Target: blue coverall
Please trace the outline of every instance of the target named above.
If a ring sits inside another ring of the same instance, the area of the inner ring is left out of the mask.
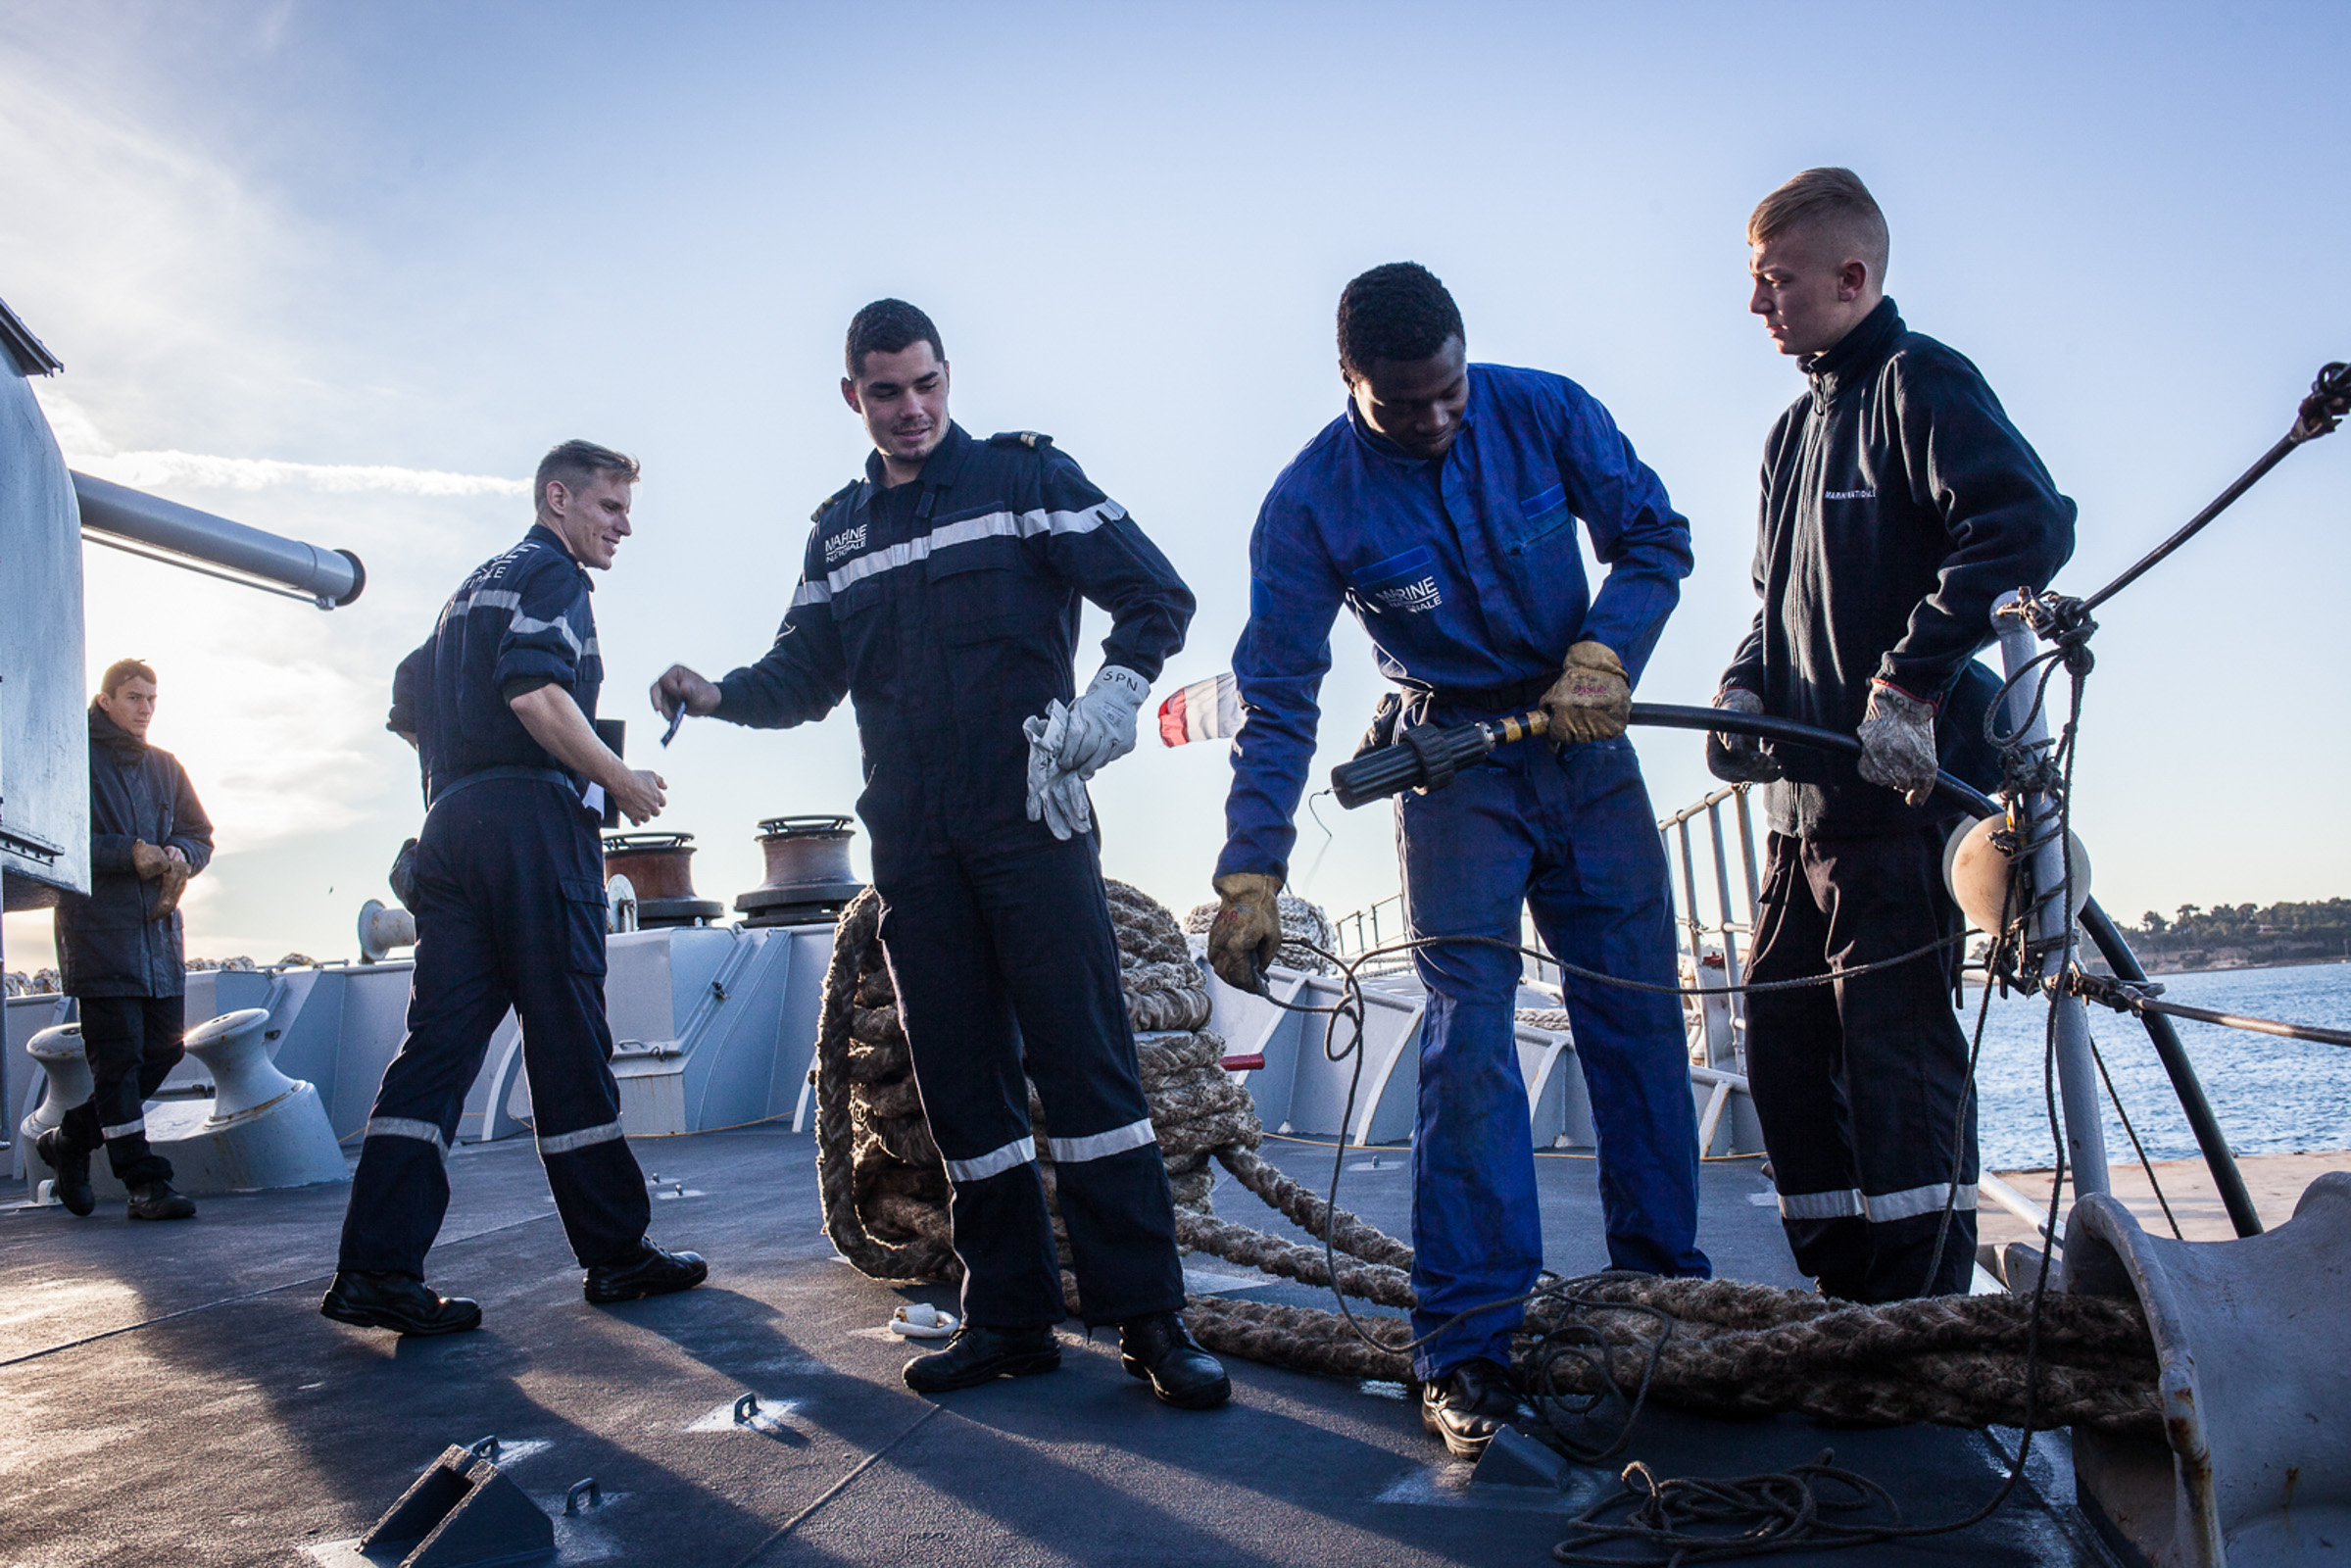
[[[914,481],[885,488],[881,461],[816,510],[792,606],[768,654],[722,679],[718,718],[764,728],[819,719],[849,694],[857,718],[867,784],[857,808],[871,833],[884,946],[924,1108],[953,1187],[951,1214],[966,1322],[995,1329],[1043,1327],[1063,1317],[1063,1299],[1022,1071],[1036,1083],[1086,1321],[1115,1324],[1184,1304],[1171,1195],[1140,1079],[1095,836],[1060,841],[1026,815],[1027,718],[1073,695],[1073,661],[1082,598],[1110,612],[1104,660],[1152,680],[1182,640],[1195,601],[1170,564],[1126,514],[1045,437],[1013,432],[981,443],[954,424]]]
[[[1408,690],[1407,719],[1444,725],[1531,707],[1558,675],[1569,647],[1590,638],[1611,647],[1637,681],[1691,565],[1689,526],[1597,400],[1557,374],[1482,364],[1469,367],[1470,402],[1455,441],[1441,460],[1416,460],[1359,424],[1353,409],[1325,428],[1274,483],[1250,539],[1251,613],[1233,660],[1247,719],[1235,746],[1226,847],[1216,870],[1285,875],[1318,717],[1317,692],[1331,662],[1329,630],[1344,604],[1375,643],[1382,672]],[[1396,822],[1413,936],[1480,934],[1517,943],[1523,904],[1551,953],[1612,975],[1670,986],[1677,973],[1664,855],[1634,751],[1625,738],[1553,750],[1540,739],[1508,744],[1439,791],[1400,798]],[[1418,949],[1413,959],[1429,994],[1422,1026],[1414,1162],[1415,1335],[1432,1334],[1456,1313],[1530,1290],[1543,1264],[1527,1099],[1513,1042],[1519,957],[1489,946]],[[1564,986],[1579,1061],[1592,1095],[1610,1259],[1616,1267],[1703,1277],[1710,1266],[1695,1245],[1697,1152],[1680,1011],[1673,998],[1570,980]],[[1415,1354],[1415,1373],[1431,1380],[1472,1356],[1505,1361],[1521,1311],[1484,1311],[1436,1336]],[[1609,572],[1595,601],[1589,593],[1576,538],[1579,517]]]
[[[366,1130],[342,1237],[339,1268],[421,1276],[450,1197],[445,1161],[492,1034],[511,1005],[519,1017],[537,1144],[566,1235],[582,1267],[630,1262],[639,1256],[651,1210],[646,1184],[623,1136],[604,994],[607,967],[599,790],[592,809],[582,780],[537,745],[509,707],[513,696],[550,683],[565,689],[592,722],[602,678],[588,576],[552,530],[535,524],[520,544],[474,570],[443,609],[433,637],[402,663],[389,728],[416,737],[431,806],[418,844],[416,871],[417,941],[407,1035],[384,1076]]]

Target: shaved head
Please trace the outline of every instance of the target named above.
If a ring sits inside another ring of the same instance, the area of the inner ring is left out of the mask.
[[[1866,265],[1872,284],[1882,288],[1889,253],[1889,233],[1882,211],[1858,175],[1843,168],[1823,168],[1803,171],[1767,195],[1752,212],[1745,234],[1749,245],[1758,247],[1784,240],[1799,240],[1832,268],[1854,260]]]

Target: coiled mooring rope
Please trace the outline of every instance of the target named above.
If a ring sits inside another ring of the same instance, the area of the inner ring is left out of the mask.
[[[1692,1412],[1738,1417],[1791,1410],[1842,1422],[2091,1426],[2159,1436],[2155,1353],[2138,1304],[2126,1298],[2051,1293],[2041,1303],[2037,1398],[2028,1398],[2026,1356],[2033,1301],[2009,1295],[1930,1298],[1864,1306],[1764,1285],[1606,1274],[1545,1286],[1529,1304],[1518,1368],[1528,1390],[1564,1399],[1645,1396]],[[1206,1027],[1213,1004],[1172,915],[1135,888],[1108,883],[1142,1076],[1177,1200],[1178,1242],[1191,1250],[1401,1312],[1412,1309],[1411,1249],[1285,1175],[1255,1152],[1265,1135],[1247,1092],[1219,1068],[1224,1042]],[[869,1277],[956,1280],[944,1167],[924,1122],[876,931],[880,906],[869,892],[844,911],[824,991],[815,1073],[820,1185],[828,1233],[843,1255]],[[1356,1313],[1360,1336],[1333,1311],[1198,1295],[1186,1307],[1192,1329],[1214,1351],[1295,1369],[1409,1382],[1409,1324],[1399,1316]],[[1292,1242],[1213,1213],[1211,1161],[1317,1243]],[[1591,1346],[1584,1354],[1558,1355],[1554,1342],[1571,1327]]]

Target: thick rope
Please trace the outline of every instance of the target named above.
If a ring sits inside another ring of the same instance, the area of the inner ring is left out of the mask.
[[[2155,1357],[2142,1311],[2130,1299],[2050,1293],[2038,1327],[2038,1394],[2027,1400],[2026,1372],[2033,1303],[2009,1296],[1923,1298],[1864,1307],[1763,1285],[1605,1274],[1549,1287],[1529,1303],[1517,1365],[1524,1387],[1567,1400],[1640,1394],[1690,1411],[1737,1418],[1791,1410],[1840,1422],[2092,1426],[2161,1438]],[[1404,1313],[1413,1308],[1412,1250],[1283,1173],[1255,1152],[1264,1135],[1248,1093],[1223,1073],[1205,982],[1171,915],[1137,889],[1107,883],[1139,1067],[1177,1204],[1178,1243],[1188,1250]],[[825,987],[815,1068],[819,1171],[827,1230],[843,1256],[873,1278],[956,1280],[944,1167],[924,1120],[877,935],[878,904],[868,892],[843,912]],[[1401,1316],[1356,1314],[1371,1341],[1329,1310],[1195,1296],[1186,1318],[1202,1343],[1218,1353],[1342,1376],[1409,1381],[1409,1322]],[[1215,1215],[1208,1200],[1218,1166],[1317,1244],[1290,1241]],[[1048,1201],[1057,1186],[1044,1144],[1043,1108],[1031,1095]],[[1067,1269],[1067,1241],[1055,1204],[1054,1229]],[[1064,1295],[1077,1310],[1074,1279],[1064,1273]]]

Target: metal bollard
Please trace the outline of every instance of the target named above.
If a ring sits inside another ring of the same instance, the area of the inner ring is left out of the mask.
[[[2100,1110],[2098,1074],[2091,1054],[2085,1005],[2080,998],[2060,993],[2049,997],[2055,1015],[2055,1052],[2068,1162],[2077,1199],[2112,1191]],[[2036,793],[2026,796],[2020,809],[2028,843],[2039,843],[2030,865],[2035,889],[2055,889],[2065,878],[2065,847],[2056,833],[2057,811],[2048,797]],[[2038,653],[2037,638],[2016,610],[2024,595],[2014,590],[1996,602],[1991,614],[2007,677],[2011,678]],[[2035,714],[2020,734],[2019,728],[2033,709],[2037,675],[2020,680],[2007,696],[2002,720],[2013,740],[2030,744],[2048,738],[2046,714]],[[2072,914],[2063,901],[2042,904],[2031,934],[2035,943],[2061,942]]]

